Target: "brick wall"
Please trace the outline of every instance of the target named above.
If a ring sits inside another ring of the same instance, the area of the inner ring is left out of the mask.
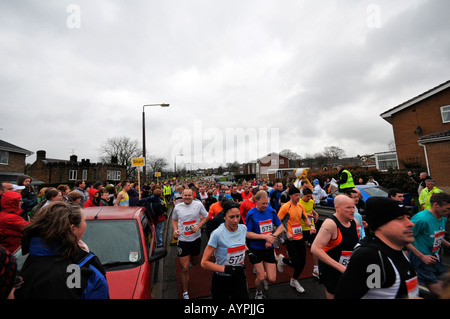
[[[23,154],[16,153],[12,152],[9,152],[8,163],[8,165],[0,165],[0,171],[5,172],[13,172],[24,173],[25,169],[25,155]]]
[[[445,141],[441,142],[437,142],[429,143],[425,144],[429,160],[430,172],[431,177],[436,181],[436,186],[446,192],[450,194],[450,141]]]
[[[31,165],[27,172],[34,178],[42,181],[46,183],[61,183],[66,184],[75,182],[75,180],[69,180],[69,170],[77,170],[77,180],[83,180],[83,170],[87,170],[87,176],[86,181],[92,182],[101,181],[106,181],[107,175],[107,171],[110,170],[121,171],[121,180],[126,179],[126,170],[124,167],[117,164],[91,164],[83,165],[79,163],[67,162],[56,162],[44,164],[40,159]]]
[[[406,168],[404,164],[416,162],[420,167],[426,167],[426,162],[423,148],[418,143],[418,139],[422,136],[450,129],[450,123],[443,123],[440,108],[441,106],[450,105],[450,87],[420,102],[397,113],[392,116],[392,123],[400,169]],[[422,131],[420,135],[413,132],[421,125]]]

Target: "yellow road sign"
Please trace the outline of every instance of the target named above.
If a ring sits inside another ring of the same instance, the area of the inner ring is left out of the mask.
[[[132,165],[133,167],[140,166],[144,166],[145,164],[145,158],[141,157],[143,158],[133,158],[132,161]]]

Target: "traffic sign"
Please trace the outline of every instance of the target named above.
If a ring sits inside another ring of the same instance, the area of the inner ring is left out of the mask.
[[[133,167],[140,166],[144,166],[145,164],[145,158],[141,157],[143,158],[133,158],[132,161],[132,165]]]

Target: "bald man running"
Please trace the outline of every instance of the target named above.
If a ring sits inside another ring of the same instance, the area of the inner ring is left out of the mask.
[[[353,200],[347,196],[343,195],[338,195],[334,201],[336,213],[325,220],[322,225],[311,248],[311,252],[319,259],[319,265],[320,281],[324,284],[326,295],[328,299],[333,299],[336,287],[341,274],[345,271],[351,254],[354,249],[355,245],[359,242],[358,223],[354,218],[355,205]]]

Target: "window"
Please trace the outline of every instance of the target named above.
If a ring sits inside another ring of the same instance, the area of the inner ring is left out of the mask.
[[[0,151],[0,164],[7,165],[8,165],[9,161],[9,152],[4,151]]]
[[[118,181],[122,180],[121,179],[121,171],[117,171],[109,170],[107,172],[107,180]]]
[[[135,219],[131,220],[87,220],[85,232],[83,236],[83,240],[88,246],[98,257],[101,261],[104,267],[108,270],[113,267],[117,269],[132,268],[140,265],[145,261],[138,223]]]
[[[397,157],[396,153],[378,153],[380,154],[375,154],[376,156],[376,166],[378,170],[398,169],[398,166]]]
[[[441,108],[441,112],[443,123],[450,123],[450,105],[446,106],[442,106]]]
[[[283,165],[284,163],[284,159],[281,159],[280,157],[280,165]]]
[[[82,180],[87,180],[88,178],[87,179],[88,175],[88,171],[87,170],[83,170],[82,173]]]
[[[69,179],[70,181],[77,180],[77,171],[75,170],[70,170],[69,173]]]

